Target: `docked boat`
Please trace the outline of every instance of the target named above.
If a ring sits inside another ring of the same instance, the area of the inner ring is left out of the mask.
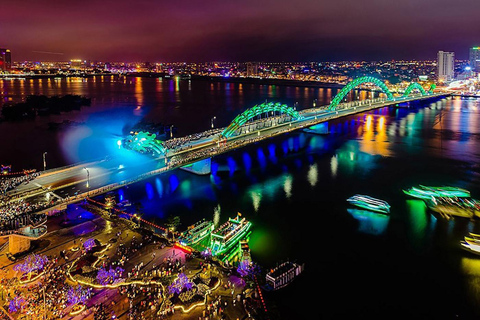
[[[214,225],[212,221],[201,220],[188,228],[186,232],[182,233],[182,235],[178,238],[178,242],[183,246],[191,246],[196,244],[206,237],[210,235],[211,231],[214,229]]]
[[[238,214],[236,218],[229,218],[229,220],[216,229],[211,233],[211,242],[210,247],[213,255],[217,255],[225,253],[229,250],[243,238],[251,227],[251,222],[247,221],[245,218],[241,218],[241,214]]]
[[[402,190],[405,194],[415,198],[424,199],[430,199],[433,197],[470,197],[470,192],[464,189],[456,187],[445,186],[441,187],[431,187],[421,185],[417,187],[412,187],[407,190]]]
[[[265,288],[268,290],[277,290],[286,286],[292,282],[304,269],[304,264],[300,265],[293,262],[288,261],[284,262],[266,274],[266,284]]]
[[[369,196],[357,194],[353,196],[347,199],[348,200],[346,201],[355,206],[366,209],[368,210],[377,212],[387,214],[390,212],[390,205],[385,201],[378,199],[373,198]]]

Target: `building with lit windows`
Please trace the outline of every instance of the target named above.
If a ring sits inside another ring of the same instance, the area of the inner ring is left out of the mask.
[[[472,70],[473,71],[479,72],[480,70],[480,47],[471,47],[469,53],[469,63]]]
[[[453,52],[449,52],[439,51],[437,57],[437,76],[439,81],[441,82],[450,81],[454,79],[454,61],[455,61]]]
[[[0,71],[9,71],[11,68],[11,53],[9,49],[6,49],[0,48]]]

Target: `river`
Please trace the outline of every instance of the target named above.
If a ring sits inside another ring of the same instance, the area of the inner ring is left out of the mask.
[[[459,243],[469,231],[480,233],[479,222],[460,218],[448,220],[437,218],[427,211],[422,201],[407,198],[401,190],[414,185],[451,185],[469,189],[473,197],[480,198],[480,109],[479,100],[444,99],[432,104],[413,105],[409,108],[385,108],[328,123],[328,135],[313,134],[300,131],[271,139],[213,158],[211,176],[198,176],[179,170],[144,181],[118,191],[123,198],[142,204],[143,217],[162,224],[171,214],[180,216],[182,229],[204,217],[221,223],[240,212],[253,223],[250,244],[253,259],[266,270],[287,259],[305,263],[305,272],[287,288],[267,294],[267,305],[273,314],[283,319],[337,318],[341,316],[361,318],[471,318],[480,316],[480,258],[461,250]],[[0,81],[2,101],[17,100],[28,94],[80,94],[92,98],[92,106],[68,113],[37,118],[29,121],[0,123],[2,146],[0,162],[18,168],[42,167],[42,152],[48,151],[49,167],[58,166],[99,156],[69,135],[69,130],[49,131],[47,123],[68,120],[85,122],[85,137],[95,134],[94,126],[108,128],[110,134],[120,134],[121,130],[142,118],[177,126],[177,137],[209,129],[212,117],[216,117],[215,126],[225,126],[244,109],[265,101],[279,101],[302,108],[327,104],[337,89],[288,86],[122,77],[113,77]],[[391,206],[391,214],[387,217],[367,213],[349,206],[345,200],[355,193],[366,194],[388,201]],[[373,93],[360,92],[361,99]]]

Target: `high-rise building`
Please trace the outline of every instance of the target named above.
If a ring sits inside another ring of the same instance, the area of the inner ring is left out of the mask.
[[[11,53],[9,49],[4,49],[0,48],[0,71],[7,71],[11,69]]]
[[[470,47],[469,56],[470,66],[472,70],[473,71],[480,72],[480,47],[472,47],[471,49]]]
[[[438,80],[441,81],[449,81],[454,79],[454,54],[453,52],[449,52],[439,51],[437,57],[437,72]]]
[[[246,73],[247,77],[249,77],[256,76],[258,73],[258,67],[257,63],[252,62],[248,62],[247,64],[247,68]]]

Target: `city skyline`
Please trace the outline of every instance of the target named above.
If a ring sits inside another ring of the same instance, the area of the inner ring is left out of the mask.
[[[478,28],[473,13],[480,3],[466,0],[461,7],[446,0],[417,2],[409,1],[390,3],[375,0],[359,3],[343,0],[332,3],[320,3],[309,1],[294,3],[265,1],[260,3],[246,0],[242,5],[212,1],[199,3],[188,1],[180,3],[142,1],[133,3],[122,1],[95,3],[89,1],[78,4],[51,3],[47,1],[28,1],[4,4],[0,16],[0,28],[6,31],[3,35],[0,46],[11,49],[14,54],[11,60],[65,61],[76,58],[105,61],[184,61],[188,62],[211,61],[332,61],[355,60],[359,61],[433,59],[439,50],[455,52],[458,59],[468,59],[469,49],[477,45]]]

